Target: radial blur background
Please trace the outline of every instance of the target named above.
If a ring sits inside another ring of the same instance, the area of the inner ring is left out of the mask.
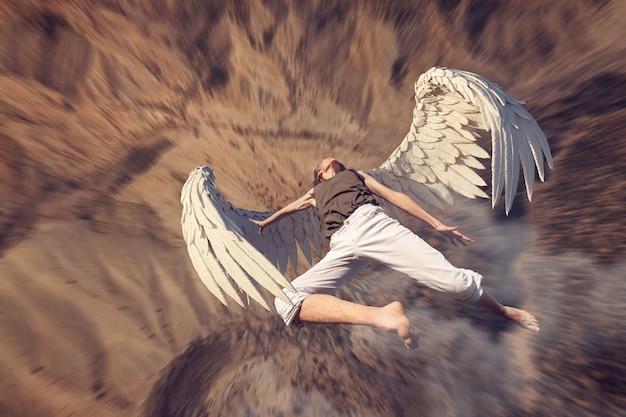
[[[625,248],[626,166],[626,3],[620,0],[556,0],[548,2],[514,0],[334,1],[257,0],[245,1],[169,0],[0,1],[0,416],[43,416],[626,416]],[[252,304],[246,311],[233,304],[228,310],[203,287],[191,266],[180,230],[180,189],[189,172],[199,164],[213,167],[221,192],[238,207],[271,211],[300,196],[310,184],[310,170],[329,152],[356,169],[379,166],[408,131],[414,103],[412,86],[422,72],[437,64],[480,73],[523,102],[545,131],[556,162],[528,204],[521,192],[509,217],[486,201],[459,201],[451,208],[434,214],[476,240],[471,246],[456,248],[414,220],[406,223],[457,265],[483,272],[486,286],[499,300],[534,311],[543,329],[533,335],[470,306],[455,305],[386,268],[374,264],[338,294],[343,298],[377,306],[399,299],[422,334],[418,351],[407,351],[396,336],[361,327],[312,325],[287,330],[278,316]]]

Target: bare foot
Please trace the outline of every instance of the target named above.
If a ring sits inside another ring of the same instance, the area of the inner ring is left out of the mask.
[[[418,343],[419,335],[417,331],[411,327],[410,323],[404,312],[402,304],[397,301],[395,301],[385,306],[380,308],[379,325],[377,325],[378,328],[386,331],[397,332],[398,336],[402,338],[407,348],[414,349],[418,347]]]
[[[537,319],[530,313],[524,310],[519,309],[507,306],[504,307],[505,310],[504,317],[516,323],[521,327],[528,330],[535,332],[539,332],[540,330]]]

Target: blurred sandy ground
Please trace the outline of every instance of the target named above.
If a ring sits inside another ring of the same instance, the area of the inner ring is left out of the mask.
[[[624,310],[624,179],[625,4],[619,1],[529,3],[520,1],[330,2],[187,2],[129,1],[0,2],[0,407],[1,416],[363,415],[462,416],[620,416],[626,406]],[[376,306],[399,298],[423,333],[419,351],[409,352],[391,336],[367,328],[311,326],[298,330],[284,329],[278,317],[257,307],[227,310],[203,288],[190,265],[179,230],[179,192],[188,172],[200,163],[214,167],[220,189],[236,206],[273,210],[300,195],[309,185],[310,171],[319,158],[331,150],[352,167],[375,167],[395,148],[408,129],[413,105],[412,86],[420,73],[436,64],[479,72],[526,102],[549,138],[557,163],[546,184],[537,185],[532,205],[519,198],[509,219],[481,204],[462,202],[440,216],[477,240],[470,248],[454,249],[420,225],[410,225],[457,264],[484,272],[487,287],[503,301],[532,309],[542,321],[542,333],[530,336],[471,307],[455,306],[382,267],[372,266],[339,295]]]

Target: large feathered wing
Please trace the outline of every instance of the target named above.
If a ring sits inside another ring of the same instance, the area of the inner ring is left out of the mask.
[[[415,95],[416,105],[410,130],[401,143],[381,166],[365,171],[390,188],[410,194],[419,201],[442,207],[442,202],[452,204],[454,192],[470,198],[490,198],[480,187],[488,186],[477,171],[485,168],[480,160],[491,157],[491,199],[493,208],[504,191],[505,209],[508,215],[519,183],[520,165],[523,172],[528,199],[532,197],[533,184],[537,172],[540,179],[544,180],[544,161],[552,168],[552,157],[546,137],[534,119],[524,108],[522,103],[504,92],[499,86],[476,74],[448,68],[434,67],[421,75],[415,85]],[[478,140],[481,136],[490,138],[490,150]]]
[[[236,208],[224,198],[216,187],[213,172],[209,167],[199,166],[191,172],[183,187],[181,194],[182,211],[181,224],[184,238],[193,266],[204,284],[223,304],[228,305],[225,295],[231,296],[240,306],[245,307],[240,295],[242,291],[269,310],[269,306],[258,287],[263,287],[273,295],[290,303],[281,288],[293,288],[277,267],[284,273],[289,260],[296,269],[299,249],[311,264],[312,260],[311,246],[321,254],[324,242],[319,219],[314,211],[310,209],[296,213],[264,228],[263,233],[259,236],[257,227],[249,218],[261,220],[270,216],[271,212],[252,211]]]

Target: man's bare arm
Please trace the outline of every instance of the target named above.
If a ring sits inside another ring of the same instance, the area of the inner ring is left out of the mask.
[[[269,217],[261,221],[250,219],[251,221],[259,226],[259,234],[261,233],[263,228],[279,220],[283,217],[316,205],[314,195],[314,190],[312,187],[306,194],[277,211],[275,212]]]

